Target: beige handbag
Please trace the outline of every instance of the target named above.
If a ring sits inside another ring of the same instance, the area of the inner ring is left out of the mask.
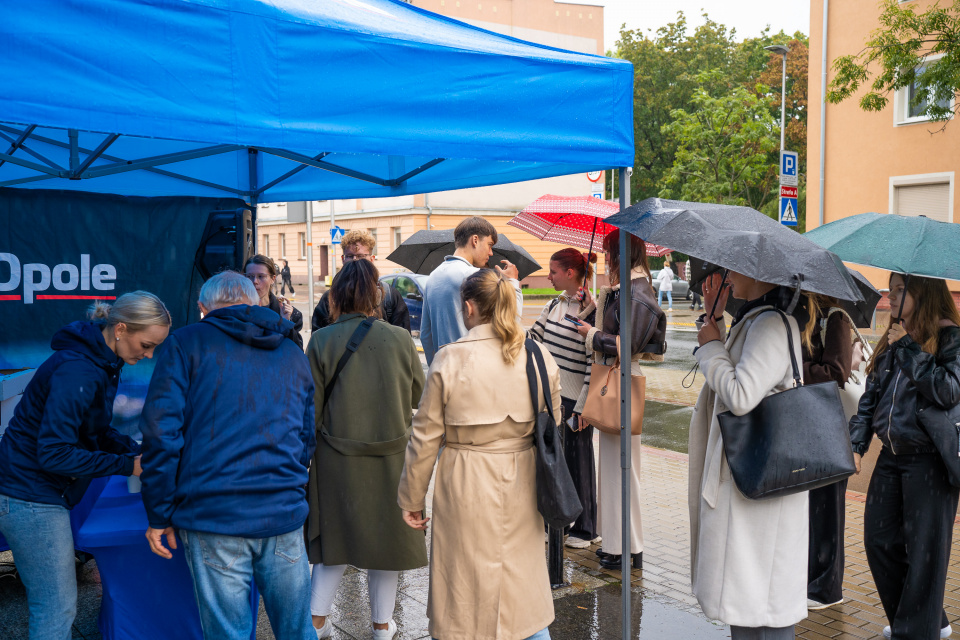
[[[613,365],[591,364],[591,377],[587,396],[582,413],[583,420],[601,431],[616,435],[620,435],[620,340],[618,335],[617,342],[617,360]],[[645,395],[645,375],[630,375],[631,401],[631,435],[640,435],[642,431]]]

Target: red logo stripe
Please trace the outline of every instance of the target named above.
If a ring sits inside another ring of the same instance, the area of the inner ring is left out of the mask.
[[[0,295],[0,301],[17,301],[21,300],[21,296],[19,295]]]
[[[62,295],[36,295],[36,300],[116,300],[116,296],[108,296]],[[18,295],[16,299],[20,299]]]

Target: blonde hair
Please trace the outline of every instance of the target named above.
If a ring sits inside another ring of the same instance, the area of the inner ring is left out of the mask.
[[[154,294],[144,291],[135,291],[120,296],[112,305],[101,301],[96,301],[89,311],[90,319],[111,328],[122,322],[132,334],[144,330],[150,326],[164,326],[168,327],[172,325],[172,317],[163,302]]]
[[[831,308],[841,306],[839,300],[821,294],[811,293],[805,293],[806,303],[806,307],[809,317],[807,322],[801,333],[802,343],[809,353],[812,349],[812,339],[819,322],[821,315],[826,313]]]
[[[470,301],[476,304],[481,322],[491,324],[495,333],[502,341],[502,353],[505,363],[512,364],[517,358],[524,344],[524,332],[517,319],[517,306],[514,286],[507,279],[491,269],[481,269],[464,280],[460,290],[463,303]]]
[[[376,241],[372,234],[365,230],[358,230],[354,229],[346,232],[341,240],[341,247],[349,247],[358,244],[367,248],[372,254],[375,253]]]
[[[960,313],[944,280],[917,276],[911,276],[902,295],[909,293],[914,301],[914,310],[911,322],[911,335],[924,352],[935,355],[939,347],[940,320],[947,320],[960,327]],[[869,375],[874,371],[880,356],[889,348],[887,332],[880,339],[866,370]],[[891,322],[898,311],[898,309],[891,309]],[[891,274],[890,281],[895,275],[904,278],[900,274]]]

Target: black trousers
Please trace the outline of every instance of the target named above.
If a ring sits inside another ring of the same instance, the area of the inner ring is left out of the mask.
[[[590,426],[579,432],[572,431],[565,423],[572,414],[577,401],[562,398],[563,422],[561,426],[564,436],[564,449],[565,459],[583,507],[583,511],[568,532],[575,537],[591,540],[597,537],[597,490],[595,458],[593,443],[594,427]]]
[[[292,280],[289,278],[282,279],[281,291],[282,295],[285,295],[285,291],[288,286],[291,293],[295,293],[294,288],[292,284]]]
[[[821,603],[835,603],[842,599],[842,587],[844,567],[845,494],[847,487],[847,480],[809,491],[809,545],[808,568],[808,598]]]
[[[893,640],[932,640],[939,637],[940,629],[948,623],[942,607],[954,525],[960,491],[949,484],[945,466],[937,454],[894,455],[885,448],[880,455],[868,489],[865,513],[865,548],[868,562],[886,615],[891,624]]]

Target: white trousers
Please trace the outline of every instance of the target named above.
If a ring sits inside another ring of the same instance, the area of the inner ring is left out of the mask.
[[[620,436],[599,431],[598,488],[598,513],[599,533],[602,538],[601,546],[604,552],[615,555],[622,554],[622,503],[620,453]],[[641,436],[631,436],[630,505],[631,532],[630,553],[639,553],[643,551],[643,541],[641,517],[640,472],[641,450]]]
[[[393,617],[398,587],[400,571],[367,570],[367,578],[372,620],[373,624],[387,624]],[[320,563],[312,567],[310,614],[314,616],[330,616],[338,588],[347,565],[327,566]]]

